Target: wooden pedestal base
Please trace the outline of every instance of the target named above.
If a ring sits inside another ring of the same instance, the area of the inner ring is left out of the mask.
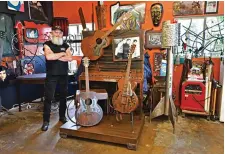
[[[123,115],[123,120],[119,122],[116,121],[115,115],[106,115],[98,125],[91,127],[85,127],[75,126],[75,124],[70,121],[66,123],[62,126],[60,128],[60,135],[62,138],[66,138],[68,136],[90,139],[115,143],[127,145],[128,150],[129,149],[136,150],[137,148],[138,141],[142,131],[144,123],[144,117],[143,115],[140,119],[140,116],[134,116],[134,125],[132,130],[132,125],[130,119],[130,115]]]

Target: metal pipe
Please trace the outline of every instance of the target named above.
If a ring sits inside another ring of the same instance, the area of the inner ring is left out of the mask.
[[[165,103],[164,114],[167,115],[169,114],[169,102],[170,104],[169,99],[171,95],[172,98],[172,87],[173,71],[173,47],[171,47],[167,49],[167,62],[166,77],[166,83],[165,98],[164,96],[165,100]]]
[[[3,45],[4,43],[2,39],[0,39],[0,65],[2,61],[3,51]]]

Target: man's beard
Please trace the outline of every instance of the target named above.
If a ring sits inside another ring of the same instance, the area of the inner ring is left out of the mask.
[[[53,44],[58,45],[62,45],[63,43],[63,38],[53,36],[51,40]]]

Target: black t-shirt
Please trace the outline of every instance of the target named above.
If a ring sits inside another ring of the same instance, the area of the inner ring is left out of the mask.
[[[46,74],[49,75],[67,75],[68,73],[68,62],[64,62],[59,60],[47,60],[46,58]],[[51,50],[55,53],[66,52],[66,51],[69,47],[69,45],[65,43],[64,43],[61,45],[56,45],[51,42],[52,41],[48,41],[43,44],[49,46]]]
[[[124,43],[126,44],[123,44],[123,58],[126,59],[128,58],[128,54],[130,50],[130,45],[128,43]]]

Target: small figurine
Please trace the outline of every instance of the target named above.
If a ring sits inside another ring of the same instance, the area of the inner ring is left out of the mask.
[[[28,63],[30,64],[26,64],[24,68],[24,72],[26,75],[33,74],[34,70],[34,67],[32,63]]]

